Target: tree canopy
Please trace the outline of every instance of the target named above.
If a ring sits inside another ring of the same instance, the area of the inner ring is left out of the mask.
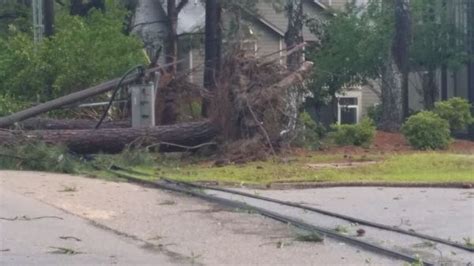
[[[58,10],[56,32],[52,37],[46,38],[38,44],[34,44],[30,32],[17,27],[11,24],[9,31],[0,41],[0,95],[13,95],[26,101],[39,101],[76,91],[97,83],[119,76],[131,66],[145,62],[145,58],[142,52],[142,44],[138,39],[132,36],[128,36],[123,33],[123,22],[127,12],[118,5],[109,4],[106,12],[102,12],[95,9],[91,10],[88,16],[83,17],[70,15],[67,9]]]

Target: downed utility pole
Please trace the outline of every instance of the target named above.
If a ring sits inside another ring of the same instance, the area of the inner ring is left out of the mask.
[[[113,89],[118,85],[120,78],[119,78],[102,83],[90,88],[67,95],[32,107],[10,115],[0,118],[0,128],[8,127],[14,124],[14,123],[22,121],[26,119],[49,111],[67,105],[101,94],[109,91]],[[134,82],[142,73],[136,73],[134,74],[130,74],[128,78],[127,78],[122,81],[122,85],[126,85]],[[145,71],[145,75],[155,72],[161,69],[163,67],[159,66],[157,67],[151,68]]]

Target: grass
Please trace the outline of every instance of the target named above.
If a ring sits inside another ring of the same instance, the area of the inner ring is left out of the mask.
[[[254,162],[243,165],[231,165],[224,167],[213,167],[210,163],[186,164],[177,162],[160,165],[156,175],[184,181],[213,181],[239,183],[264,184],[275,182],[298,182],[302,181],[311,182],[388,182],[392,183],[403,182],[419,183],[424,182],[438,183],[451,182],[474,182],[474,155],[464,155],[429,152],[420,153],[380,156],[372,155],[352,158],[352,161],[379,160],[379,163],[344,169],[311,169],[307,164],[312,164],[343,161],[343,155],[314,155],[310,157],[295,158],[286,163],[280,161]]]
[[[68,155],[63,147],[53,147],[42,144],[31,145],[3,148],[0,158],[0,169],[9,169],[47,171],[80,174],[109,179],[116,179],[116,175],[101,169],[108,169],[112,164],[144,172],[149,175],[132,174],[138,178],[151,179],[162,177],[185,181],[217,181],[222,183],[253,184],[264,185],[276,182],[353,182],[422,183],[474,182],[474,155],[453,154],[445,152],[423,152],[399,154],[381,154],[369,153],[351,156],[343,154],[325,154],[321,152],[316,152],[303,155],[250,163],[242,165],[230,165],[223,167],[215,167],[212,162],[207,161],[194,157],[184,160],[166,155],[159,155],[136,150],[127,150],[120,154],[114,155],[96,155],[92,161]],[[349,168],[316,168],[312,166],[324,163],[331,163],[335,164],[348,161],[355,162],[378,161],[374,164],[364,164]]]

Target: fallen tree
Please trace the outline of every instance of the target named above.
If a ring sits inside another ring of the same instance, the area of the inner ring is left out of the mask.
[[[290,131],[294,129],[289,127],[293,124],[302,101],[295,103],[296,99],[308,94],[303,81],[312,68],[312,62],[304,62],[300,68],[294,71],[290,71],[282,65],[272,62],[260,62],[256,59],[242,55],[233,57],[227,58],[222,71],[223,77],[218,86],[214,109],[215,117],[223,132],[224,138],[229,140],[248,139],[259,134],[272,142],[278,141],[283,131]]]
[[[10,130],[0,130],[0,145],[17,145],[26,142],[32,142],[39,141],[56,145],[61,144],[67,146],[70,151],[79,154],[102,153],[118,153],[128,146],[138,147],[157,146],[167,147],[168,146],[196,146],[209,141],[215,137],[218,131],[214,124],[207,120],[206,121],[176,124],[174,125],[153,127],[149,128],[107,128],[95,130],[34,130],[30,131]]]
[[[22,130],[70,130],[74,129],[78,130],[83,129],[93,129],[97,125],[98,121],[87,119],[61,119],[39,118],[32,118],[16,123],[16,128]],[[120,120],[122,121],[105,121],[101,124],[101,128],[131,128],[131,121]]]
[[[245,149],[251,154],[258,150],[265,153],[269,150],[275,155],[274,145],[296,136],[287,132],[295,132],[297,113],[306,92],[304,80],[312,67],[312,62],[305,62],[297,71],[290,71],[283,66],[272,61],[262,62],[256,58],[237,53],[227,59],[222,70],[223,76],[218,82],[216,92],[209,97],[212,102],[212,115],[210,120],[147,128],[128,128],[129,122],[107,122],[98,130],[91,129],[96,125],[96,121],[34,119],[18,122],[34,115],[54,109],[60,106],[70,104],[108,90],[117,82],[113,81],[80,92],[74,93],[0,119],[0,127],[7,127],[16,123],[17,127],[11,130],[0,130],[0,145],[16,145],[23,142],[41,141],[50,144],[62,144],[68,147],[70,151],[81,154],[102,152],[109,153],[118,153],[128,146],[139,147],[159,146],[162,151],[168,147],[199,146],[219,136],[228,143],[237,143],[241,147],[249,147]],[[175,88],[187,87],[183,91],[190,91],[188,97],[196,101],[198,89],[185,86],[178,79],[165,85]],[[133,82],[134,78],[128,78],[125,82]]]

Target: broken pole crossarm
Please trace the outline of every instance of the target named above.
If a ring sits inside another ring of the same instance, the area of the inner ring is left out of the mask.
[[[67,105],[101,94],[109,91],[113,89],[118,83],[120,78],[108,81],[90,88],[67,95],[32,107],[10,115],[0,118],[0,128],[4,128],[13,125],[14,123],[22,121],[26,119],[49,111]],[[139,74],[132,74],[121,83],[124,85],[129,84],[135,81]],[[159,70],[162,67],[154,67],[156,68],[151,68],[145,71],[145,75]]]

